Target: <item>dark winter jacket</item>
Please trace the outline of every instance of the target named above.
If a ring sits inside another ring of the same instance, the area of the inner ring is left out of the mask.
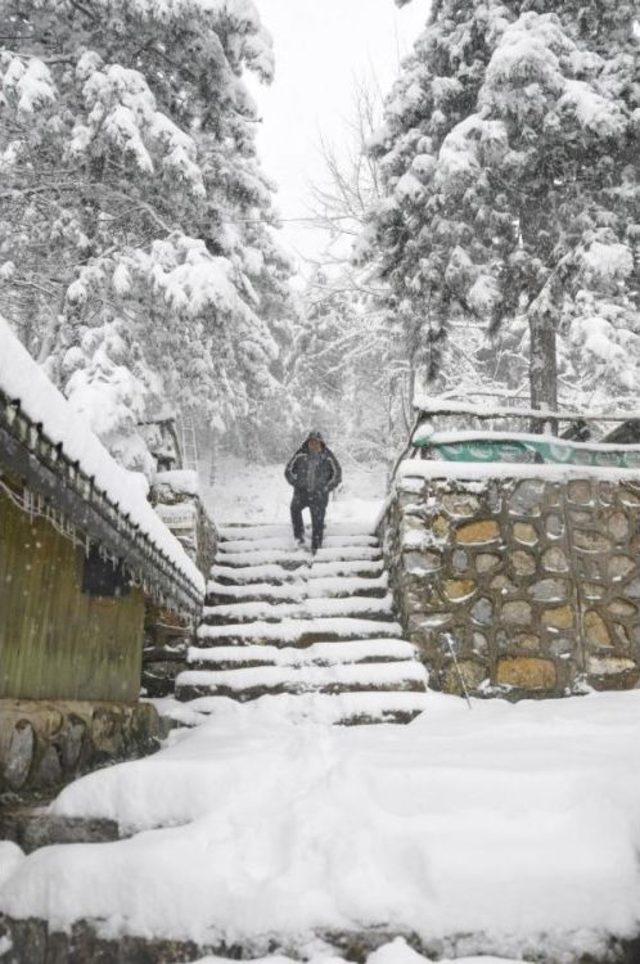
[[[342,479],[342,473],[340,465],[330,449],[324,446],[321,452],[316,456],[308,450],[308,438],[287,464],[285,471],[285,476],[287,480],[295,489],[308,494],[314,493],[327,494],[338,486]]]

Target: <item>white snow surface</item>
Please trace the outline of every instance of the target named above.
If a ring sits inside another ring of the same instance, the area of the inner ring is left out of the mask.
[[[426,711],[409,726],[334,728],[300,715],[292,726],[293,707],[313,705],[308,697],[268,697],[244,706],[217,697],[193,701],[192,712],[209,718],[195,729],[173,733],[165,749],[153,756],[98,771],[65,788],[51,808],[58,815],[112,818],[135,835],[117,843],[46,846],[19,861],[0,889],[0,910],[19,918],[43,917],[59,928],[88,917],[105,936],[132,934],[209,942],[238,941],[255,957],[266,954],[271,939],[295,954],[329,931],[377,928],[400,936],[414,934],[424,943],[442,940],[440,954],[449,958],[483,954],[520,959],[543,953],[556,962],[586,952],[602,957],[608,935],[632,936],[640,925],[640,691],[549,701],[473,701],[472,711],[458,698],[434,694],[348,694],[352,706],[356,697],[423,699]],[[409,950],[397,943],[372,954],[368,964],[419,964]],[[339,699],[314,696],[315,706],[339,706]]]
[[[382,561],[373,561],[348,560],[344,561],[316,561],[301,574],[304,568],[292,570],[274,563],[239,567],[232,567],[214,564],[211,569],[211,576],[215,578],[229,578],[240,584],[267,580],[296,582],[302,579],[329,578],[343,576],[361,576],[366,573],[378,577],[382,575],[383,569]]]
[[[233,646],[206,648],[190,647],[188,651],[188,662],[236,663],[240,665],[246,662],[257,661],[280,666],[330,665],[352,662],[356,663],[365,659],[391,659],[400,660],[415,659],[416,651],[412,644],[404,640],[382,639],[371,639],[336,643],[317,643],[304,648],[280,648],[267,645]]]
[[[71,406],[12,332],[6,320],[0,317],[0,387],[12,399],[19,399],[24,412],[36,423],[41,422],[43,431],[55,444],[62,443],[64,453],[73,461],[78,461],[82,470],[90,477],[94,477],[96,487],[104,491],[110,500],[118,505],[123,514],[129,514],[131,519],[189,580],[199,592],[204,592],[204,581],[202,575],[146,499],[148,485],[143,475],[128,471],[118,465],[84,421],[76,415]]]
[[[640,483],[640,470],[632,469],[583,465],[492,462],[474,463],[433,460],[405,459],[399,466],[396,479],[412,478],[419,479],[445,479],[449,478],[484,481],[494,478],[535,479],[560,482],[575,479],[593,479],[612,482],[629,481]]]
[[[401,637],[402,629],[399,624],[391,621],[328,616],[309,619],[284,619],[278,622],[257,621],[216,626],[200,625],[197,635],[199,639],[215,640],[227,637],[241,640],[268,640],[294,643],[308,633],[325,635],[348,639],[353,638],[367,638],[371,636],[390,637]]]
[[[222,544],[217,557],[218,564],[222,565],[244,567],[254,565],[301,561],[308,557],[308,553],[303,549],[297,547],[290,549],[257,549],[241,552],[225,552]],[[327,562],[345,561],[349,560],[370,561],[380,557],[381,551],[380,547],[362,546],[330,546],[321,548],[317,552],[314,561]]]
[[[288,665],[236,668],[229,670],[190,670],[180,673],[177,679],[177,687],[193,686],[230,689],[238,692],[263,687],[272,689],[282,686],[303,692],[334,685],[371,687],[382,686],[401,686],[405,681],[426,685],[427,675],[423,665],[416,660],[412,660],[381,663],[360,663],[337,664],[326,666],[306,665],[302,667]]]
[[[388,575],[384,572],[381,576],[369,578],[354,576],[330,576],[294,582],[282,585],[275,585],[268,583],[253,583],[238,585],[224,585],[213,580],[208,583],[207,590],[209,594],[217,593],[239,601],[262,594],[276,600],[298,601],[307,598],[339,597],[341,595],[357,595],[359,591],[370,589],[388,589]]]
[[[288,618],[305,618],[309,619],[325,616],[343,616],[392,614],[393,609],[391,595],[384,598],[351,596],[344,598],[310,598],[297,603],[242,602],[204,608],[203,619],[216,616],[231,621],[265,620],[272,621]]]
[[[380,947],[366,958],[366,964],[430,964],[434,959],[426,957],[413,950],[404,938],[399,937],[394,940]],[[343,958],[335,955],[330,947],[323,946],[321,942],[316,942],[320,945],[315,951],[304,958],[310,964],[348,964]],[[456,964],[518,964],[513,959],[499,958],[492,956],[468,957],[454,959]],[[279,955],[271,956],[249,961],[245,964],[296,964],[292,959]],[[208,956],[199,960],[194,964],[228,964],[228,959],[212,956]],[[439,964],[454,964],[453,959],[441,959]]]

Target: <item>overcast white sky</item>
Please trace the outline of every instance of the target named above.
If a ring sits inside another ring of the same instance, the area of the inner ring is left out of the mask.
[[[309,181],[320,181],[323,171],[318,145],[320,134],[337,144],[344,135],[344,120],[351,111],[353,79],[374,75],[386,93],[399,70],[399,60],[407,53],[427,18],[429,0],[415,0],[399,11],[392,0],[256,0],[263,22],[273,36],[276,56],[276,80],[269,89],[250,83],[263,117],[258,143],[264,169],[280,188],[276,203],[282,218],[306,217],[310,208]],[[283,238],[290,253],[311,257],[317,255],[324,238],[316,232],[293,222],[284,225]]]

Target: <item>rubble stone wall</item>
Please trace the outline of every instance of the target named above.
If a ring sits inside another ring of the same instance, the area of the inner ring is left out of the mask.
[[[0,794],[55,789],[84,773],[108,762],[144,756],[160,747],[161,725],[156,709],[149,703],[99,703],[84,701],[7,700],[0,700]]]
[[[430,686],[461,695],[463,679],[469,693],[482,696],[555,697],[583,691],[589,686],[600,690],[633,688],[640,680],[640,487],[630,482],[612,482],[589,478],[557,483],[542,478],[471,481],[400,478],[385,518],[384,548],[396,602],[407,637],[418,646],[430,671]]]

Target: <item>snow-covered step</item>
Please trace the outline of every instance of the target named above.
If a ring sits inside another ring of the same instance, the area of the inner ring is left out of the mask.
[[[242,602],[224,605],[206,606],[203,612],[203,622],[209,625],[218,625],[229,623],[260,621],[272,622],[287,619],[311,619],[328,616],[360,616],[393,619],[392,597],[376,598],[352,596],[345,598],[313,598],[294,603]]]
[[[370,619],[359,619],[347,617],[325,617],[307,620],[301,619],[286,619],[274,624],[264,621],[216,626],[202,625],[198,628],[197,637],[205,645],[242,645],[248,643],[270,643],[277,645],[295,644],[303,646],[322,641],[367,639],[372,637],[397,638],[402,636],[401,626],[394,621],[386,621]]]
[[[285,666],[289,667],[322,666],[356,663],[380,663],[417,660],[417,651],[411,643],[398,639],[371,639],[345,642],[317,643],[303,649],[290,647],[282,648],[266,645],[229,646],[208,648],[190,647],[188,654],[189,668],[224,670],[262,666]]]
[[[257,539],[247,539],[241,538],[220,541],[218,549],[220,553],[235,552],[252,552],[260,550],[294,550],[298,547],[290,531],[287,536],[270,536]],[[379,546],[379,541],[375,536],[354,534],[348,535],[325,536],[323,542],[324,548],[338,548],[363,546],[374,547]]]
[[[381,550],[379,546],[321,547],[313,557],[307,550],[301,548],[285,549],[258,549],[246,552],[219,552],[217,558],[220,564],[232,567],[239,567],[254,566],[264,564],[280,564],[289,563],[295,565],[300,565],[318,562],[333,562],[350,560],[359,561],[367,561],[381,559]]]
[[[344,576],[379,577],[383,574],[383,561],[349,560],[329,562],[314,560],[311,565],[301,559],[299,568],[289,569],[277,564],[248,565],[243,567],[235,567],[215,563],[211,569],[211,578],[224,584],[245,584],[269,582],[279,584],[310,579]]]
[[[344,725],[390,723],[406,724],[428,708],[429,695],[425,692],[412,691],[398,692],[351,692],[331,695],[319,693],[267,695],[262,697],[261,702],[272,702],[278,711],[292,721],[310,721],[326,725]],[[220,703],[220,697],[204,696],[186,703],[181,715],[188,713],[195,724],[215,712]],[[179,704],[175,704],[174,714],[179,711]]]
[[[221,539],[228,540],[249,540],[279,537],[286,537],[291,535],[292,529],[290,521],[276,524],[250,525],[244,525],[240,523],[227,523],[219,526],[218,531]],[[371,525],[367,523],[353,522],[337,523],[329,522],[325,528],[325,536],[372,535]]]
[[[267,582],[242,585],[228,585],[212,580],[207,585],[207,605],[212,606],[244,601],[251,602],[297,602],[307,598],[340,598],[353,595],[375,597],[384,597],[388,590],[388,575],[384,573],[379,577],[368,578],[358,577],[322,577],[277,585]]]
[[[341,664],[330,666],[270,666],[218,671],[206,670],[187,670],[179,675],[176,682],[176,694],[179,699],[190,699],[205,695],[213,695],[233,698],[243,702],[268,694],[318,692],[329,693],[365,691],[387,692],[421,691],[425,686],[426,674],[423,666],[414,659],[403,662],[356,664]]]

